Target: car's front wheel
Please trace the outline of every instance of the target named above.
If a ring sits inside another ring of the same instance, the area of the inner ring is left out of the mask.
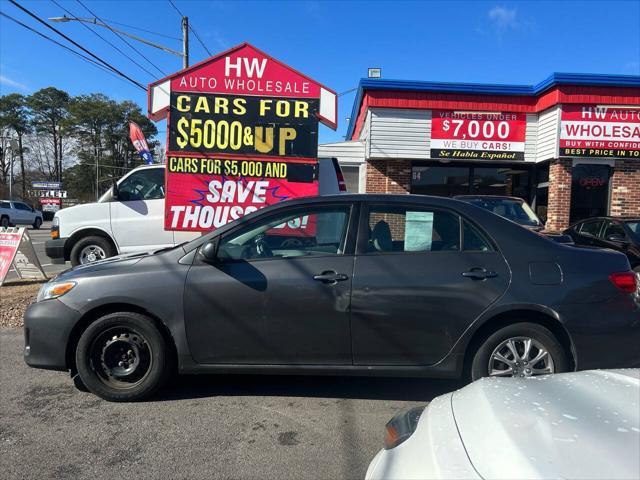
[[[38,217],[34,220],[33,227],[34,229],[38,229],[41,227],[42,223],[42,219]]]
[[[474,381],[480,378],[488,376],[507,377],[523,377],[564,372],[568,370],[569,362],[564,349],[550,330],[538,324],[524,322],[510,325],[500,329],[487,337],[477,350],[473,358],[471,366],[471,376]]]
[[[135,401],[149,397],[161,387],[170,375],[171,368],[166,341],[151,319],[141,314],[130,312],[119,312],[105,315],[90,325],[80,337],[76,350],[76,367],[83,384],[93,393],[108,401]]]

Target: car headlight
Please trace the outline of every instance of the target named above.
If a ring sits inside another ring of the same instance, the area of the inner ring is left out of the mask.
[[[77,285],[76,282],[53,282],[51,283],[47,283],[43,285],[38,293],[36,300],[38,302],[45,300],[51,299],[58,298],[64,295],[74,288]]]
[[[425,408],[424,406],[420,406],[404,412],[400,413],[395,416],[386,424],[386,428],[384,442],[384,448],[388,450],[396,447],[408,439],[413,434],[417,427],[421,415]]]

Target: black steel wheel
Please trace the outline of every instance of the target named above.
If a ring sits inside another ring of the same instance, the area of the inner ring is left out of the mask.
[[[32,225],[34,229],[40,229],[40,228],[42,224],[42,219],[38,217],[35,220],[33,225]]]
[[[140,314],[129,312],[119,312],[106,315],[90,325],[81,336],[76,349],[76,364],[79,376],[86,387],[95,394],[109,401],[134,401],[149,397],[165,382],[171,370],[168,359],[166,342],[149,317]]]

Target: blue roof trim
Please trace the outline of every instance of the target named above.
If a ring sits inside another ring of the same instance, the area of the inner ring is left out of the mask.
[[[359,83],[357,94],[354,102],[346,135],[347,140],[352,136],[363,95],[365,90],[390,90],[428,92],[443,92],[469,94],[535,96],[557,85],[613,86],[614,87],[640,87],[640,76],[632,75],[588,74],[565,73],[554,73],[536,85],[517,85],[441,82],[376,79],[362,78]]]

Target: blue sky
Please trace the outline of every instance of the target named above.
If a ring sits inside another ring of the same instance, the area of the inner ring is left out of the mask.
[[[245,40],[340,93],[353,89],[371,66],[381,67],[383,78],[421,80],[529,84],[537,83],[553,72],[640,74],[640,1],[526,2],[433,2],[369,1],[332,2],[326,1],[238,2],[174,0],[175,4],[187,16],[213,55]],[[75,94],[99,92],[120,100],[132,99],[146,109],[146,93],[90,65],[71,54],[2,17],[0,21],[0,93],[17,92],[27,94],[45,86],[54,86]],[[180,18],[167,0],[145,1],[82,1],[85,5],[104,20],[124,23],[175,37],[180,37]],[[77,22],[54,25],[81,44],[145,85],[160,76],[159,72],[108,30],[96,29],[100,34],[131,56],[154,75],[145,72]],[[354,95],[350,93],[339,98],[339,129],[335,132],[321,126],[320,142],[340,141],[345,133]],[[173,73],[181,68],[181,58],[136,43],[135,47],[164,72]],[[18,1],[42,18],[63,15],[64,11],[50,0]],[[0,10],[52,36],[57,37],[5,0],[0,0]],[[120,28],[180,50],[181,42],[113,24]],[[92,17],[76,0],[55,0],[77,17]],[[206,52],[192,34],[191,39],[191,63],[207,58]],[[165,125],[159,124],[160,136],[164,137]]]

